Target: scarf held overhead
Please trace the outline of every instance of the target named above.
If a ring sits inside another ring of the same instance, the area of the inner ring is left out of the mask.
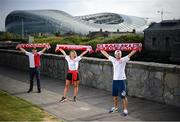
[[[100,50],[109,51],[114,51],[118,50],[125,51],[130,51],[134,50],[141,51],[142,49],[142,44],[140,43],[122,43],[118,44],[97,44],[96,52],[97,51],[102,51]]]
[[[47,43],[44,43],[40,44],[18,44],[16,47],[16,49],[21,48],[45,48],[49,49],[50,47],[51,46]]]
[[[91,46],[79,45],[57,45],[56,47],[56,51],[59,51],[60,49],[67,50],[83,50],[81,51],[89,50],[90,53],[93,53],[94,52]]]

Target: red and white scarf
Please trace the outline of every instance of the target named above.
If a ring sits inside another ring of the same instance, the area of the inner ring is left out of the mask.
[[[56,50],[54,51],[59,51],[59,49],[68,50],[83,50],[81,51],[89,50],[91,54],[92,53],[94,52],[91,46],[81,45],[59,45],[59,43],[56,47]]]
[[[38,43],[40,44],[18,44],[16,47],[16,49],[21,48],[45,48],[49,49],[50,47],[51,46],[47,43],[41,43],[43,44]]]
[[[142,49],[142,44],[140,43],[121,43],[119,44],[97,44],[96,52],[97,51],[102,51],[100,50],[109,51],[117,51],[115,50],[128,51],[134,50],[141,51]]]
[[[37,53],[35,53],[34,56],[34,63],[35,67],[40,67],[41,63],[40,62],[40,55]]]

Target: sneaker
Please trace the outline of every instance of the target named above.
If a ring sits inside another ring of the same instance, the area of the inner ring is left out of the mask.
[[[38,93],[41,93],[41,90],[38,90]]]
[[[109,113],[113,113],[118,112],[118,108],[112,107],[109,111]]]
[[[126,116],[128,116],[128,110],[126,109],[123,110],[123,115]]]
[[[75,96],[74,95],[73,101],[76,102],[77,101],[77,97]]]
[[[65,102],[63,101],[67,100],[67,98],[63,96],[59,102]]]
[[[30,89],[26,92],[29,93],[33,91],[33,90]]]

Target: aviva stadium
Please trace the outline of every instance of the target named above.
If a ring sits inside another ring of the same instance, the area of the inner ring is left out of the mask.
[[[59,32],[62,34],[69,33],[69,32],[83,35],[87,35],[89,32],[93,32],[98,31],[101,29],[102,31],[115,32],[127,32],[131,32],[135,29],[136,32],[141,32],[147,27],[147,23],[145,19],[143,18],[114,13],[101,13],[93,14],[82,16],[73,16],[65,12],[57,10],[17,10],[19,11],[14,11],[12,12],[6,17],[5,24],[6,31],[11,32],[22,34],[22,33],[26,34],[43,33],[55,33]]]

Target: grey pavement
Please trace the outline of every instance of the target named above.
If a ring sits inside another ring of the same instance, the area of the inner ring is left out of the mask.
[[[26,93],[29,87],[29,81],[28,72],[25,72],[10,68],[0,67],[0,89],[26,100],[36,105],[42,107],[46,111],[55,116],[61,120],[68,121],[154,121],[161,121],[176,120],[180,120],[180,107],[177,107],[163,104],[133,97],[128,97],[129,104],[128,108],[129,112],[129,116],[125,117],[120,114],[122,113],[115,113],[109,114],[108,111],[112,106],[113,100],[112,102],[112,97],[110,92],[101,90],[80,85],[78,98],[77,102],[68,101],[63,103],[58,102],[62,96],[64,87],[64,82],[57,79],[50,78],[45,76],[41,76],[42,93],[37,93],[36,85],[34,85],[34,91],[31,93]],[[71,99],[73,96],[73,87],[71,87],[68,95]],[[119,104],[121,111],[121,101]]]

